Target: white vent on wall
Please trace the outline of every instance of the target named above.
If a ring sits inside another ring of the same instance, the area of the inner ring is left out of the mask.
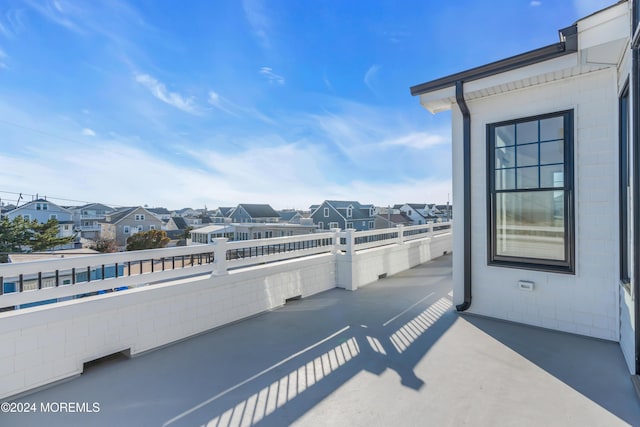
[[[534,290],[534,283],[535,282],[522,280],[518,282],[518,289],[525,291],[529,291],[530,292]]]

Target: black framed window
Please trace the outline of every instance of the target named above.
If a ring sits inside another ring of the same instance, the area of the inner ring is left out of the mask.
[[[619,213],[620,211],[619,219],[620,225],[619,229],[620,253],[620,281],[627,286],[630,282],[630,253],[631,239],[629,221],[630,194],[629,141],[630,128],[629,115],[629,98],[628,81],[624,87],[619,99]]]
[[[564,111],[487,125],[488,150],[487,155],[489,196],[488,209],[489,245],[489,264],[512,267],[574,273],[573,165],[573,110]]]

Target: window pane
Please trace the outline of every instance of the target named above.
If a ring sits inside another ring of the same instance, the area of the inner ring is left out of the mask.
[[[496,170],[495,175],[495,190],[510,190],[515,189],[515,169],[502,169],[500,170]]]
[[[500,148],[496,149],[495,156],[496,154],[495,162],[495,166],[497,169],[501,168],[505,168],[514,167],[515,165],[514,161],[515,157],[515,147],[507,147],[505,148]]]
[[[562,188],[564,185],[564,169],[563,165],[552,165],[550,166],[542,166],[540,170],[541,188],[547,188],[551,187],[558,188]]]
[[[501,193],[496,193],[496,255],[555,260],[565,260],[564,221],[564,191],[536,191],[535,192]]]
[[[538,121],[531,121],[517,124],[517,129],[516,127],[517,135],[517,144],[523,144],[535,142],[538,142]]]
[[[564,159],[564,144],[562,140],[558,141],[548,142],[540,144],[540,164],[563,163]]]
[[[555,140],[564,138],[564,117],[560,116],[546,119],[540,121],[540,141],[544,141]]]
[[[538,167],[528,167],[524,168],[517,168],[517,189],[523,189],[538,188]]]
[[[515,145],[515,125],[506,125],[508,126],[503,126],[495,128],[495,136],[496,134],[495,143],[495,147],[500,147],[512,145]]]
[[[527,145],[518,146],[517,151],[517,167],[527,166],[538,165],[538,144],[531,144]]]

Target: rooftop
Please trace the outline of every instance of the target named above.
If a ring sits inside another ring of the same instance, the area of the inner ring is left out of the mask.
[[[38,425],[153,425],[172,426],[195,425],[298,425],[309,426],[344,425],[580,425],[640,425],[640,403],[636,397],[620,349],[616,343],[455,313],[451,305],[451,257],[445,256],[352,292],[336,289],[289,303],[283,307],[128,360],[111,360],[85,370],[80,377],[17,399],[22,402],[99,402],[100,413],[36,414],[0,414],[1,426]]]

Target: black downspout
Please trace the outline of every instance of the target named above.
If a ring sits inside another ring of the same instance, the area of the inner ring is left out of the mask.
[[[457,311],[466,311],[471,305],[472,298],[471,291],[471,166],[470,162],[471,156],[471,121],[470,112],[464,98],[463,82],[460,80],[455,84],[456,92],[456,101],[462,114],[463,120],[463,221],[463,232],[464,236],[463,257],[463,269],[464,299],[463,303],[455,306]]]
[[[640,70],[638,46],[634,46],[632,50],[632,106],[633,114],[632,119],[633,143],[633,210],[634,214],[633,223],[633,247],[634,258],[633,278],[635,345],[635,370],[636,375],[640,375],[640,264],[640,173],[640,98]]]

